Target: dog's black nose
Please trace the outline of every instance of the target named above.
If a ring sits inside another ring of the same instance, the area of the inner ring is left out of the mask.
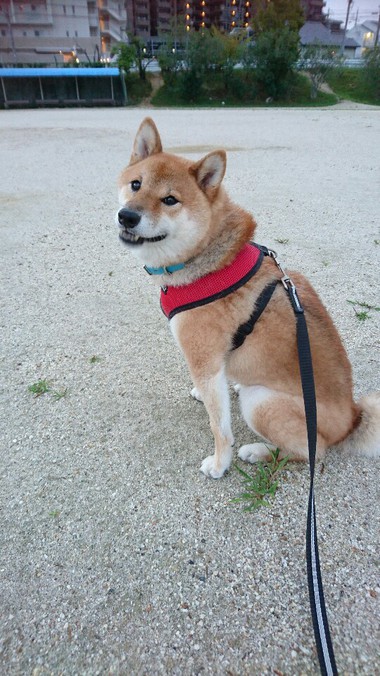
[[[118,213],[118,220],[120,225],[126,228],[133,228],[138,225],[141,219],[141,215],[134,211],[132,211],[126,208],[122,208]]]

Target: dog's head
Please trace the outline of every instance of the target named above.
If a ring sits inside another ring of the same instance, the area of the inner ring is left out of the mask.
[[[204,249],[212,236],[212,228],[218,213],[222,211],[222,196],[223,191],[220,187],[226,168],[226,153],[222,150],[211,152],[199,161],[194,163],[188,160],[162,151],[161,139],[154,123],[150,118],[145,118],[137,132],[129,165],[122,173],[119,180],[119,201],[121,206],[117,214],[120,238],[140,259],[145,265],[160,266],[184,262]]]

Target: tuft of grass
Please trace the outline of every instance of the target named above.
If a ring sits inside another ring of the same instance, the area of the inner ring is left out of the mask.
[[[255,471],[253,475],[249,474],[236,465],[234,466],[243,478],[242,482],[245,490],[238,497],[231,500],[232,503],[243,502],[248,503],[243,511],[253,511],[261,507],[271,505],[267,500],[273,498],[278,488],[279,482],[279,475],[288,462],[288,456],[279,460],[280,449],[271,450],[271,460],[259,462],[255,465]]]
[[[347,300],[348,303],[352,305],[354,310],[355,314],[359,321],[364,321],[371,318],[371,316],[369,313],[370,310],[376,311],[380,311],[380,307],[374,306],[369,304],[365,302],[361,302],[357,301]]]
[[[57,401],[66,396],[68,392],[67,388],[60,390],[53,390],[48,380],[40,380],[27,387],[28,391],[34,394],[35,397],[38,397],[44,394],[49,393],[51,394],[53,398]]]
[[[280,244],[285,244],[289,243],[289,239],[287,238],[275,238],[275,241]]]
[[[368,312],[369,311],[361,311],[355,310],[355,314],[359,321],[364,321],[367,319],[371,318]]]
[[[66,396],[68,392],[68,389],[66,388],[62,390],[54,390],[52,393],[53,398],[57,401]]]
[[[93,355],[89,360],[90,363],[93,364],[101,361],[101,357],[97,356],[98,355]]]
[[[27,387],[28,391],[32,393],[37,397],[41,396],[41,395],[51,391],[50,383],[46,380],[40,380]]]

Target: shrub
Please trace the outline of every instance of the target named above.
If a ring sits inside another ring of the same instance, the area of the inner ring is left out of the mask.
[[[142,80],[137,73],[128,73],[125,79],[128,99],[128,103],[133,105],[138,104],[145,98],[149,97],[151,93],[152,89],[152,85],[148,79]]]
[[[375,102],[380,103],[380,46],[368,51],[365,57],[365,65],[362,70],[361,77],[362,81],[370,96]]]
[[[285,95],[291,83],[293,72],[299,53],[299,36],[296,32],[285,26],[284,28],[276,30],[270,30],[260,33],[257,37],[253,50],[255,62],[255,70],[257,83],[260,85],[268,97],[275,99],[279,99]]]

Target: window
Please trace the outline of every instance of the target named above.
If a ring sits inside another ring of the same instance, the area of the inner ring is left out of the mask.
[[[38,37],[39,35],[40,37],[40,31],[36,30],[34,31],[34,35]]]
[[[69,31],[66,31],[66,36],[69,37]]]
[[[74,16],[75,12],[75,7],[76,6],[72,5],[72,13]]]
[[[66,14],[66,5],[63,5],[63,12],[65,16]]]
[[[99,28],[90,26],[90,36],[94,37],[97,36],[98,36],[98,29]]]
[[[78,37],[78,32],[79,31],[75,30],[75,37]]]

